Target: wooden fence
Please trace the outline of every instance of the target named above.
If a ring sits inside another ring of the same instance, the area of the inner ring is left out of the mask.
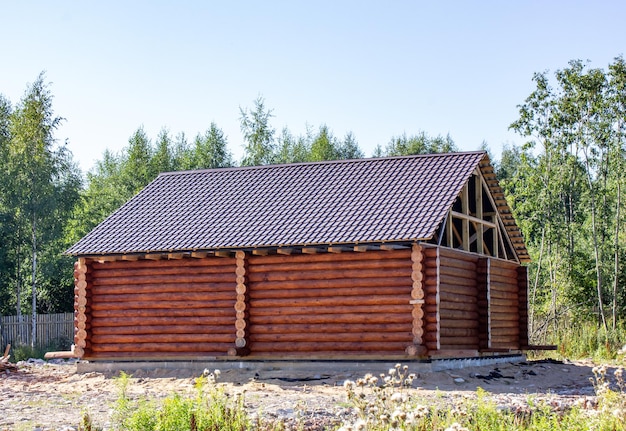
[[[40,314],[36,316],[36,339],[35,345],[40,348],[52,347],[68,349],[73,342],[74,324],[74,313],[60,313],[58,314]],[[15,346],[22,345],[30,345],[32,332],[32,315],[23,315],[21,316],[0,316],[0,348],[3,349],[6,344],[11,344]]]

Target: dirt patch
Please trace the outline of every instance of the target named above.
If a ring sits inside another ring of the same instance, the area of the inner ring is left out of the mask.
[[[77,374],[75,364],[19,363],[17,371],[5,371],[0,374],[0,430],[75,430],[84,412],[89,412],[95,424],[106,429],[110,428],[114,402],[120,392],[115,377],[98,373]],[[496,403],[511,408],[523,408],[531,397],[535,402],[544,401],[558,409],[577,404],[584,406],[596,404],[592,382],[594,363],[588,362],[531,361],[434,372],[418,373],[410,392],[421,399],[436,399],[452,402],[457,398],[474,397],[478,386],[488,391]],[[314,429],[328,423],[334,423],[350,416],[343,387],[344,380],[357,380],[361,375],[336,369],[314,375],[294,373],[258,372],[251,375],[234,370],[222,370],[219,381],[228,394],[245,393],[246,406],[251,414],[261,414],[267,417],[280,418],[293,423],[300,421],[308,424],[307,429]],[[128,391],[132,397],[163,398],[175,392],[183,394],[193,391],[194,378],[177,375],[176,370],[148,372],[139,371],[130,380]]]

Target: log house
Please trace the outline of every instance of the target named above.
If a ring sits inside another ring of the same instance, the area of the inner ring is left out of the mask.
[[[302,358],[311,359],[408,359],[489,356],[521,352],[528,347],[527,272],[528,252],[485,152],[456,153],[164,173],[66,252],[75,257],[75,355],[86,360],[226,360]]]

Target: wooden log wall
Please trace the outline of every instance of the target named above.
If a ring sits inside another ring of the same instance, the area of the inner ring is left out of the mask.
[[[248,267],[249,293],[250,351],[257,356],[277,355],[316,357],[327,357],[349,355],[404,355],[408,346],[414,343],[411,296],[413,287],[411,249],[406,250],[330,253],[284,256],[278,255],[250,256]]]
[[[424,246],[422,250],[423,256],[423,270],[427,279],[425,278],[423,283],[423,287],[425,298],[425,303],[423,307],[424,315],[424,343],[429,352],[440,350],[440,319],[439,306],[440,302],[439,289],[439,253],[440,247],[430,247]]]
[[[520,345],[519,341],[520,333],[520,302],[518,280],[518,265],[510,262],[497,259],[493,259],[490,263],[490,282],[489,287],[490,317],[490,332],[491,348],[498,349],[519,349]]]
[[[440,348],[456,350],[479,350],[479,315],[478,304],[477,269],[478,256],[472,254],[456,251],[448,248],[440,247],[439,252],[439,302],[440,324]],[[426,279],[429,280],[430,272],[426,270]]]
[[[476,268],[477,272],[476,276],[477,282],[477,288],[478,296],[477,301],[479,317],[478,323],[479,347],[482,351],[491,348],[490,331],[490,316],[489,312],[490,308],[489,298],[490,274],[490,268],[491,258],[482,257],[478,259]]]
[[[517,267],[518,279],[518,290],[519,320],[519,348],[524,349],[528,348],[529,343],[528,332],[528,267],[522,266]]]
[[[74,289],[75,299],[74,308],[75,312],[74,327],[74,353],[76,357],[81,358],[84,356],[85,349],[87,346],[87,331],[90,327],[90,323],[88,320],[87,310],[90,305],[87,290],[88,284],[91,280],[90,270],[85,259],[81,257],[74,265]]]
[[[93,359],[108,357],[149,357],[169,358],[219,356],[226,355],[236,342],[236,314],[234,308],[237,302],[235,263],[234,258],[208,257],[199,259],[117,261],[100,263],[92,262],[88,271],[91,277],[87,294],[89,302],[85,315],[90,328],[86,342],[85,359]]]

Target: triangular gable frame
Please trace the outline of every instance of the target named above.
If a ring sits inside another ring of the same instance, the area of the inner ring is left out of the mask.
[[[471,177],[467,180],[457,198],[451,206],[439,230],[437,237],[437,244],[478,254],[513,261],[520,263],[521,259],[514,244],[510,238],[499,208],[492,194],[492,189],[487,182],[480,168],[476,168]],[[484,198],[485,195],[493,211],[486,214]],[[487,234],[492,229],[490,245],[486,240]],[[475,190],[470,190],[472,181]],[[474,212],[469,211],[473,203]],[[461,224],[460,233],[456,225]],[[473,227],[473,234],[470,236],[471,227]],[[474,201],[470,203],[470,195]],[[460,207],[461,211],[454,210]],[[482,230],[482,235],[477,234]],[[487,217],[491,217],[490,221]]]

